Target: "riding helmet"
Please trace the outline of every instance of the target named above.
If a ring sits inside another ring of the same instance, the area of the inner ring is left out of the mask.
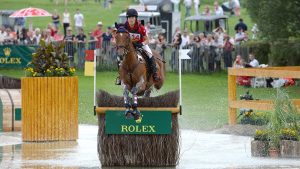
[[[126,15],[126,17],[138,17],[138,12],[134,9],[128,9]]]

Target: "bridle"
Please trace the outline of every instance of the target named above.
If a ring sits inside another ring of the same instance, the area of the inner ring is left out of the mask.
[[[116,45],[116,49],[118,52],[119,49],[123,49],[124,52],[121,54],[120,55],[117,51],[118,56],[123,58],[124,57],[129,53],[128,47],[129,49],[129,44],[125,45]],[[116,34],[123,33],[129,34],[128,33],[128,31],[124,29],[121,29],[121,32],[119,29],[116,33]]]

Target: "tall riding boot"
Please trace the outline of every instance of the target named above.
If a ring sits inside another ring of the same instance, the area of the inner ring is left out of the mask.
[[[120,62],[116,63],[118,64],[118,75],[115,81],[115,85],[121,85],[120,74],[119,70],[120,68]]]
[[[154,56],[150,58],[149,59],[150,63],[150,67],[153,78],[154,81],[157,82],[161,79],[160,78],[157,73],[156,63],[154,57]]]

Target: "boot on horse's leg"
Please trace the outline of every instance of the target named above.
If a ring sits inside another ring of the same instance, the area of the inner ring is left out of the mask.
[[[117,65],[118,63],[118,75],[115,81],[115,85],[121,85],[120,75],[119,68],[120,70],[120,65],[121,61],[118,61]]]
[[[140,119],[141,114],[139,110],[137,109],[138,105],[138,95],[137,97],[138,88],[136,87],[134,87],[131,92],[133,96],[133,100],[132,109],[133,109],[132,114],[134,118],[134,120],[136,120]]]
[[[154,56],[150,58],[149,59],[151,72],[153,77],[153,80],[156,82],[160,81],[160,77],[158,76],[157,71],[156,64]]]

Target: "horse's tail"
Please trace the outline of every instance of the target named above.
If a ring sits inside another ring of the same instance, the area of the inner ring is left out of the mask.
[[[165,79],[165,64],[161,58],[159,54],[155,57],[156,62],[158,66],[158,72],[157,72],[160,78],[161,78],[160,81],[154,83],[154,87],[158,90],[162,87]],[[158,57],[160,58],[157,58]]]

